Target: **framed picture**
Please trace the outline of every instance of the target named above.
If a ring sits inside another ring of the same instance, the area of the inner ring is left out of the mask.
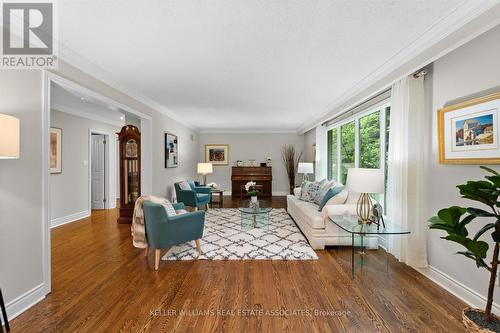
[[[58,128],[51,127],[50,130],[50,170],[51,174],[55,174],[62,173],[62,129]]]
[[[178,138],[176,135],[169,133],[165,133],[165,168],[173,168],[178,167]]]
[[[439,161],[444,164],[500,164],[499,126],[500,106],[500,93],[497,93],[443,108],[438,111]]]
[[[227,166],[229,163],[229,145],[225,144],[205,144],[205,162],[211,163],[215,166]]]

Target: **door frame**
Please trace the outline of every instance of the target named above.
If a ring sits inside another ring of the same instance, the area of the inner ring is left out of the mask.
[[[90,128],[88,132],[89,138],[88,160],[89,165],[88,169],[89,189],[88,204],[89,212],[92,212],[92,135],[103,135],[105,139],[104,162],[104,196],[105,200],[104,205],[104,209],[111,209],[116,207],[116,188],[114,192],[114,200],[113,197],[113,187],[112,180],[116,175],[116,158],[114,149],[116,145],[111,146],[110,141],[112,134],[104,131],[96,130]]]
[[[50,216],[50,137],[51,83],[55,83],[63,87],[104,102],[134,115],[140,119],[141,123],[141,187],[143,193],[152,193],[152,189],[153,183],[152,179],[153,175],[152,150],[153,136],[152,118],[150,115],[143,113],[102,94],[61,76],[53,72],[46,70],[42,70],[42,113],[41,117],[42,135],[40,139],[42,143],[42,166],[41,170],[42,188],[42,209],[41,213],[43,222],[42,233],[43,261],[42,259],[43,279],[43,284],[42,289],[45,296],[51,292],[51,245]]]

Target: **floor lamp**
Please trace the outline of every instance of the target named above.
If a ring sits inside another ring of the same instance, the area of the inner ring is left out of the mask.
[[[19,159],[20,143],[20,124],[19,119],[8,115],[0,114],[0,159]],[[0,290],[0,306],[2,314],[3,320],[5,324],[6,331],[9,332],[10,330],[9,322],[7,316],[6,309],[1,289]],[[2,320],[0,320],[0,327],[2,327]],[[2,330],[3,333],[3,327]]]

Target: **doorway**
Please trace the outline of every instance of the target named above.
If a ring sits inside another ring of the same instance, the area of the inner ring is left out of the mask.
[[[109,141],[108,135],[92,132],[91,135],[90,153],[91,169],[91,187],[90,185],[91,193],[91,210],[102,209],[107,209],[109,206],[107,196],[108,189],[106,185],[109,174],[109,156],[107,156],[107,150],[106,148]]]

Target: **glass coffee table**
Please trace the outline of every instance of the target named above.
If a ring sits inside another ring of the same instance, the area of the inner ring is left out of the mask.
[[[241,216],[241,225],[242,229],[261,228],[268,228],[270,221],[270,213],[273,209],[271,207],[267,207],[263,201],[259,201],[259,207],[250,207],[250,201],[247,201],[243,207],[237,208],[240,212]]]
[[[359,224],[357,218],[358,217],[349,218],[347,219],[343,217],[329,217],[330,221],[351,235],[351,245],[352,249],[351,258],[351,264],[352,274],[354,277],[355,269],[355,237],[360,238],[360,243],[361,251],[359,252],[361,256],[361,266],[364,266],[364,251],[365,247],[364,242],[364,237],[387,235],[387,236],[394,235],[405,235],[410,234],[410,231],[400,226],[392,224],[390,221],[385,220],[385,227],[374,224]],[[386,267],[388,267],[388,263],[386,260]]]

